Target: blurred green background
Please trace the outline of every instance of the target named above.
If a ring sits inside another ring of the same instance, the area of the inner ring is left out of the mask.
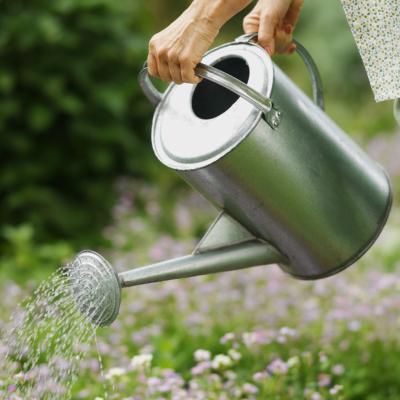
[[[2,273],[21,279],[46,271],[77,249],[91,247],[108,247],[102,231],[110,222],[117,194],[117,180],[124,176],[155,183],[160,189],[159,201],[164,210],[158,229],[170,232],[174,229],[168,211],[177,198],[176,189],[185,187],[175,174],[160,165],[152,154],[149,137],[152,109],[138,87],[136,77],[147,54],[147,42],[153,34],[164,27],[189,4],[182,0],[56,0],[3,0],[0,4],[0,129],[1,134],[0,159],[0,243],[1,249],[0,264]],[[310,51],[319,66],[325,86],[327,113],[359,142],[366,143],[376,135],[391,134],[395,129],[391,102],[375,104],[365,72],[339,1],[307,0],[295,35]],[[280,56],[275,60],[308,94],[310,83],[304,67],[298,57]],[[221,32],[216,44],[231,40],[241,33],[241,21],[248,9],[230,21]]]
[[[0,331],[17,306],[47,276],[76,252],[85,248],[101,249],[119,270],[189,253],[215,214],[174,172],[162,166],[152,153],[150,138],[152,108],[137,85],[137,75],[147,55],[147,44],[152,35],[166,26],[188,5],[188,0],[1,0],[0,5],[0,259]],[[98,331],[97,347],[80,363],[83,367],[73,391],[73,399],[103,398],[105,387],[117,399],[137,399],[182,398],[155,389],[154,376],[162,383],[175,371],[179,374],[181,389],[195,383],[206,390],[202,399],[255,399],[255,389],[260,399],[310,399],[396,400],[400,398],[399,327],[400,209],[395,195],[395,205],[386,228],[374,247],[351,269],[326,280],[304,283],[289,278],[276,268],[255,268],[239,272],[142,286],[123,293],[121,313],[113,326]],[[306,0],[295,36],[310,52],[319,66],[325,89],[326,113],[389,171],[398,195],[400,174],[400,131],[392,115],[392,102],[375,103],[367,77],[339,0]],[[311,94],[309,76],[297,55],[275,57],[275,61],[306,93]],[[193,359],[196,349],[208,349],[214,362],[222,353],[232,358],[230,367],[209,368],[204,376],[193,371],[202,364]],[[230,41],[242,33],[242,20],[249,8],[225,25],[214,45]],[[148,381],[131,369],[130,359],[139,352],[154,353],[153,367],[146,370]],[[15,383],[16,376],[2,377],[0,372],[0,397]],[[108,378],[114,367],[123,367],[123,374]],[[236,380],[236,394],[233,398],[227,385]],[[104,375],[98,364],[100,349]]]

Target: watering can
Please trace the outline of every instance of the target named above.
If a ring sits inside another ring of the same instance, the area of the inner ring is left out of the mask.
[[[138,268],[117,274],[103,256],[91,251],[80,252],[72,264],[72,277],[77,294],[84,285],[92,294],[86,302],[78,302],[81,310],[97,325],[109,325],[116,317],[119,310],[121,288],[153,282],[232,270],[273,263],[293,277],[307,280],[328,277],[350,266],[368,250],[383,229],[390,210],[392,197],[389,179],[383,169],[374,161],[325,114],[321,80],[316,66],[306,49],[297,42],[297,52],[304,61],[311,76],[314,101],[308,98],[274,63],[265,51],[252,41],[256,34],[242,36],[207,53],[194,72],[203,80],[197,84],[172,84],[161,94],[153,85],[145,68],[139,73],[139,82],[150,102],[156,106],[152,128],[152,147],[159,161],[176,172],[221,211],[191,255]]]

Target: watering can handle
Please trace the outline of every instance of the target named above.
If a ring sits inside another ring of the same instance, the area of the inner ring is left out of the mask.
[[[278,127],[280,120],[280,112],[275,109],[271,99],[267,98],[238,79],[214,67],[200,63],[195,67],[195,74],[200,77],[204,78],[220,85],[240,96],[244,98],[264,113],[268,118],[273,127]],[[314,102],[322,109],[324,109],[324,101],[321,78],[316,65],[310,54],[300,43],[295,40],[296,46],[296,50],[303,60],[311,76]],[[147,63],[145,63],[143,68],[139,74],[139,83],[144,93],[151,103],[155,106],[161,101],[163,94],[154,86],[149,77],[148,72]],[[243,35],[236,39],[237,42],[249,42],[257,36],[257,33],[247,35]]]

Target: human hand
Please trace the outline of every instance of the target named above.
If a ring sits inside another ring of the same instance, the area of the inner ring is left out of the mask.
[[[195,2],[182,15],[166,28],[152,37],[149,43],[149,52],[147,62],[150,75],[160,77],[164,82],[169,82],[173,81],[179,84],[183,82],[192,83],[196,83],[201,80],[194,73],[194,68],[201,60],[204,54],[208,49],[219,32],[219,24],[202,15],[201,10],[197,7]]]
[[[303,4],[303,0],[259,0],[254,8],[243,20],[243,28],[246,33],[258,32],[258,43],[271,55],[278,53],[292,53],[296,47],[293,41],[292,34],[298,19]]]

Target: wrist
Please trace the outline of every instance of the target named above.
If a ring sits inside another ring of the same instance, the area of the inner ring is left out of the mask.
[[[193,0],[190,7],[188,7],[194,11],[194,17],[203,21],[210,25],[210,27],[218,31],[227,21],[240,11],[248,4],[252,1],[250,0]]]

